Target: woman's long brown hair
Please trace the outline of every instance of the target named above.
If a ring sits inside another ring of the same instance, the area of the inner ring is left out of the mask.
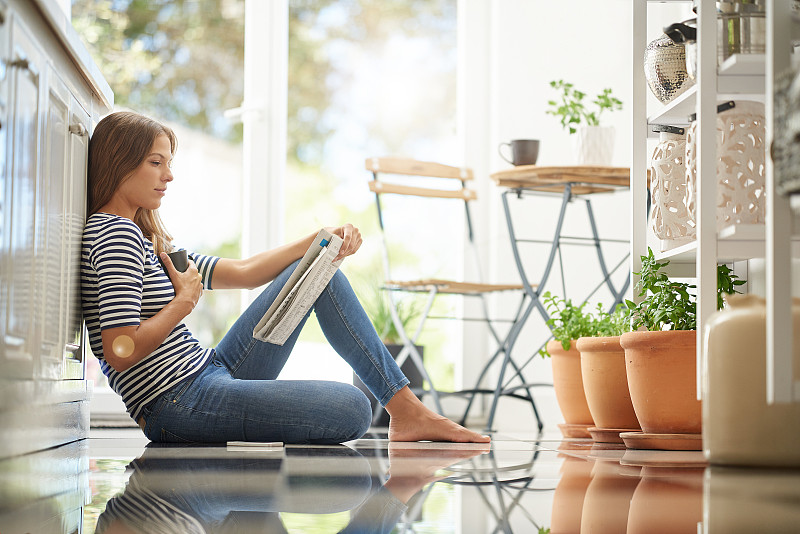
[[[169,139],[173,156],[177,147],[177,138],[171,129],[154,120],[134,112],[123,111],[113,113],[103,118],[96,127],[89,144],[88,171],[88,215],[96,213],[111,200],[116,191],[144,161],[151,150],[158,135],[166,135]],[[172,248],[172,237],[165,228],[157,210],[138,208],[133,220],[141,230],[144,236],[152,242],[157,255],[163,252],[170,252]]]

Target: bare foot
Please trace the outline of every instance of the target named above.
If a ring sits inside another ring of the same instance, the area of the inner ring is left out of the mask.
[[[478,446],[472,445],[467,448],[463,445],[454,445],[439,449],[404,448],[409,446],[390,442],[388,452],[390,465],[388,473],[389,477],[384,486],[399,499],[405,503],[428,484],[446,478],[447,474],[440,471],[469,458],[490,452],[492,446],[488,443]]]
[[[487,443],[491,441],[490,436],[484,436],[463,427],[441,415],[435,413],[426,407],[408,388],[404,387],[386,405],[387,411],[390,415],[389,430],[389,441],[439,441],[465,443]]]
[[[443,446],[443,448],[421,448],[396,442],[389,443],[388,450],[389,462],[390,466],[389,472],[392,477],[420,477],[425,478],[437,476],[437,471],[447,468],[464,460],[491,452],[491,445],[487,443],[478,445],[461,445],[455,444]]]

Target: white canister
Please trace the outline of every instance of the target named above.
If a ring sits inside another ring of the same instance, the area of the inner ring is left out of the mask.
[[[766,397],[766,303],[763,298],[752,295],[730,295],[728,308],[715,313],[709,320],[704,333],[705,338],[702,405],[703,417],[702,431],[705,456],[713,464],[749,466],[800,466],[800,403],[768,405]],[[792,308],[794,341],[793,367],[795,380],[800,380],[800,299],[794,299]]]

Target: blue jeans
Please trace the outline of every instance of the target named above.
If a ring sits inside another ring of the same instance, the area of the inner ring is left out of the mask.
[[[303,320],[283,346],[257,341],[252,335],[253,329],[273,301],[296,266],[296,261],[277,277],[246,310],[216,347],[213,359],[198,375],[179,384],[161,395],[143,411],[145,435],[153,442],[281,441],[285,443],[339,443],[361,437],[369,428],[373,411],[367,397],[355,386],[338,382],[306,380],[297,381],[275,380],[285,364],[310,313]],[[408,381],[384,346],[344,275],[338,271],[313,306],[323,332],[332,347],[344,359],[380,402],[384,406]]]
[[[185,446],[150,444],[141,456],[131,461],[132,472],[124,491],[111,499],[97,520],[97,533],[109,532],[112,524],[121,521],[131,529],[125,532],[188,532],[187,520],[194,520],[199,528],[190,532],[255,532],[288,533],[280,517],[281,512],[300,514],[330,514],[352,510],[350,523],[340,532],[350,534],[375,534],[391,532],[407,507],[380,483],[384,480],[371,470],[370,461],[355,450],[344,446],[333,446],[314,449],[294,448],[286,450],[283,456],[270,458],[246,453],[231,453],[221,456],[212,455],[180,454]],[[341,473],[311,473],[306,467],[306,458],[343,467]]]

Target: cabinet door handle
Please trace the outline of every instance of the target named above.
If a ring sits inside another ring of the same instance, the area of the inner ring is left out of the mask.
[[[12,60],[7,63],[7,68],[18,68],[22,70],[30,70],[30,64],[28,60],[24,58],[17,58],[19,59]]]
[[[65,358],[75,361],[82,361],[81,346],[72,344],[65,344],[64,350],[64,354]]]
[[[38,80],[39,75],[38,71],[32,63],[27,59],[22,57],[16,59],[5,62],[4,66],[8,69],[12,69],[16,68],[22,71],[26,71],[32,76],[34,80]],[[3,69],[4,72],[7,69]],[[4,73],[2,77],[5,77]]]
[[[87,135],[88,132],[84,125],[79,123],[71,124],[68,129],[69,133],[82,137]]]

